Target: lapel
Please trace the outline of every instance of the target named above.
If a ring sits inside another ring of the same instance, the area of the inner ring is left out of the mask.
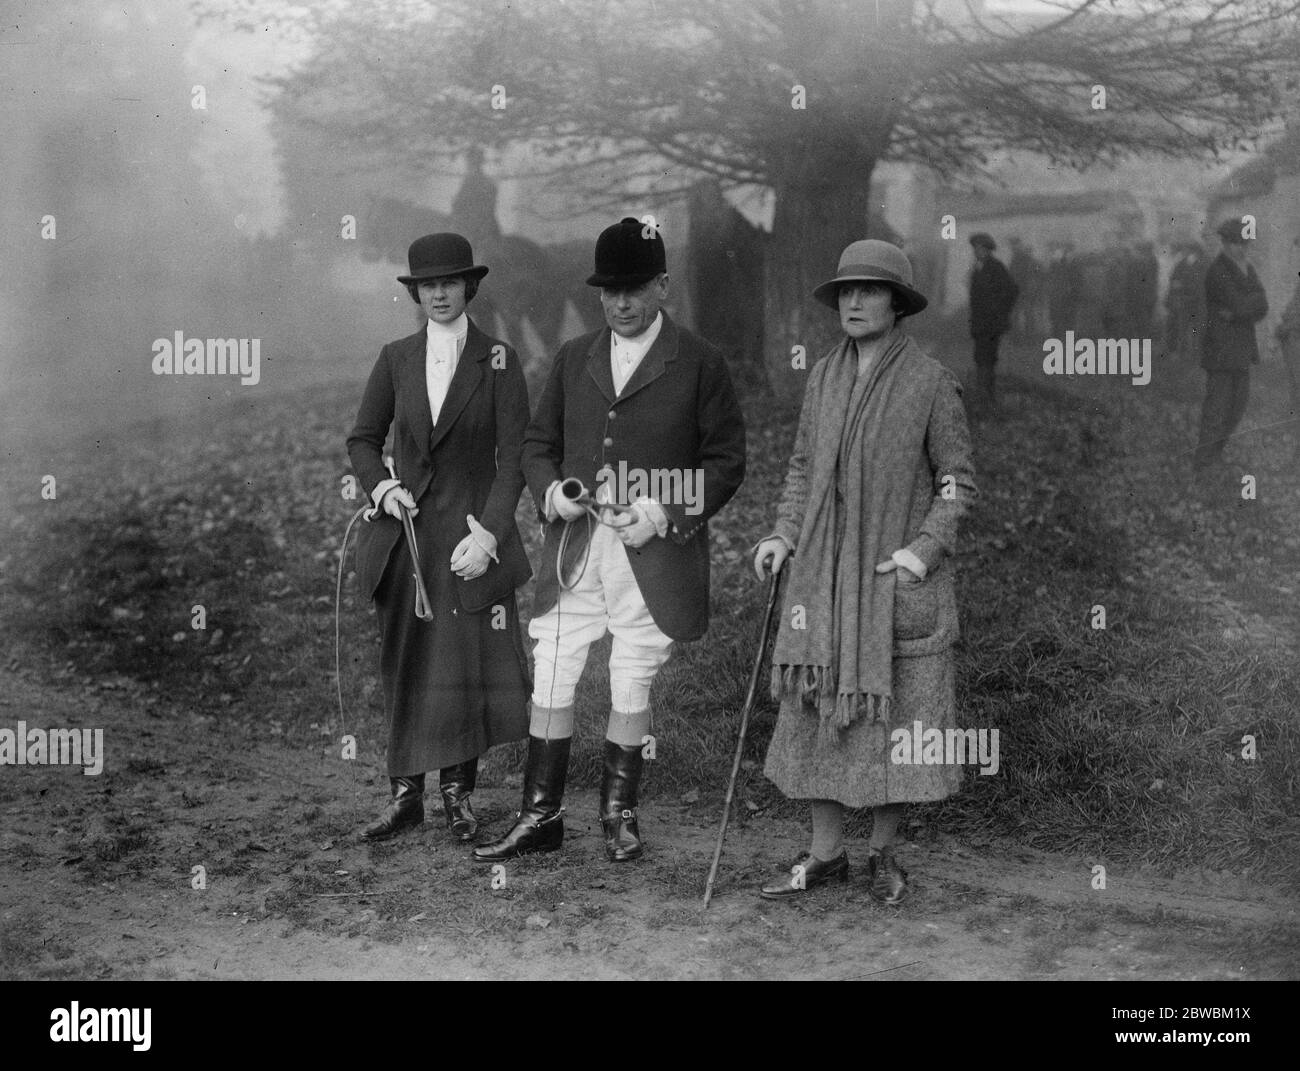
[[[598,335],[589,352],[587,369],[608,403],[625,400],[664,374],[667,362],[676,359],[678,347],[677,329],[665,311],[659,335],[624,387],[622,394],[617,394],[614,388],[611,364],[611,331],[608,327]]]
[[[436,424],[427,438],[429,454],[435,449],[454,423],[483,379],[484,374],[481,362],[487,357],[489,352],[487,338],[470,319],[466,339]],[[425,413],[431,419],[426,388],[422,373],[421,382]]]
[[[588,352],[587,369],[608,404],[612,404],[617,396],[613,382],[611,364],[611,330],[607,327],[597,335]]]
[[[425,375],[426,333],[423,329],[401,342],[403,348],[399,366],[398,400],[412,435],[427,460],[429,435],[432,429],[432,419],[428,399]]]

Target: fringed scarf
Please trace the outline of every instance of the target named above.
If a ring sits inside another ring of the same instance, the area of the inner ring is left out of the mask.
[[[823,730],[834,733],[851,726],[865,707],[872,719],[888,719],[892,690],[893,608],[896,570],[878,574],[873,567],[904,546],[916,464],[922,449],[937,378],[927,362],[908,359],[920,349],[896,328],[886,350],[866,373],[859,377],[856,345],[847,335],[812,374],[807,389],[812,396],[804,411],[808,467],[808,490],[796,554],[786,562],[784,609],[773,657],[773,698],[797,697],[818,707]]]

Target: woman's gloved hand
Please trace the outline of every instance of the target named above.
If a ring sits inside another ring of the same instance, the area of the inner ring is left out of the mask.
[[[476,578],[486,572],[490,558],[488,553],[474,538],[472,534],[464,537],[457,545],[452,554],[450,563],[453,573],[466,580]]]
[[[401,506],[405,506],[413,518],[419,512],[414,499],[408,490],[400,484],[391,488],[386,492],[382,501],[382,507],[385,513],[401,521]]]
[[[902,548],[893,552],[891,558],[876,565],[874,570],[878,573],[884,573],[899,569],[904,570],[916,579],[922,580],[926,577],[928,570],[924,563],[911,551],[906,548]]]
[[[790,549],[784,540],[775,536],[760,540],[755,549],[753,563],[756,574],[760,580],[765,578],[765,567],[770,568],[771,575],[778,575],[785,561],[790,555]]]

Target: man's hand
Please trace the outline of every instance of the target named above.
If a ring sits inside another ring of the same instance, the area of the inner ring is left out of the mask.
[[[467,535],[457,545],[451,557],[451,569],[458,576],[467,580],[480,576],[486,571],[490,558],[486,551],[474,539],[472,535]]]
[[[769,567],[772,575],[777,575],[790,554],[789,548],[785,541],[775,536],[763,540],[756,546],[753,563],[756,574],[760,580],[765,579],[764,567]]]
[[[643,546],[659,534],[655,524],[647,515],[644,509],[633,506],[633,512],[620,514],[612,525],[619,539],[627,546],[635,549]]]
[[[558,480],[552,487],[550,494],[551,507],[559,518],[566,521],[574,521],[580,519],[586,511],[581,504],[563,495],[560,491],[561,484]]]
[[[413,518],[419,512],[414,499],[410,493],[405,487],[398,485],[390,489],[385,495],[382,501],[382,507],[384,512],[400,521],[402,516],[400,507],[405,506]]]

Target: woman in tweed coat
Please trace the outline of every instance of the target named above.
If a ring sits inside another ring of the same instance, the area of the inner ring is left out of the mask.
[[[854,241],[842,254],[836,277],[814,290],[815,298],[838,311],[845,336],[811,371],[774,531],[755,547],[755,571],[785,571],[783,611],[773,659],[773,691],[781,706],[764,773],[788,796],[812,801],[813,843],[790,870],[762,888],[764,898],[792,898],[849,872],[842,832],[844,807],[872,807],[874,820],[867,866],[872,896],[896,904],[906,892],[906,875],[894,860],[893,843],[904,803],[944,799],[959,788],[963,772],[952,763],[910,764],[913,748],[899,748],[896,732],[956,728],[952,646],[958,631],[952,557],[959,520],[975,496],[969,434],[957,378],[901,331],[898,321],[925,308],[926,300],[912,285],[911,264],[900,249],[879,240]]]

